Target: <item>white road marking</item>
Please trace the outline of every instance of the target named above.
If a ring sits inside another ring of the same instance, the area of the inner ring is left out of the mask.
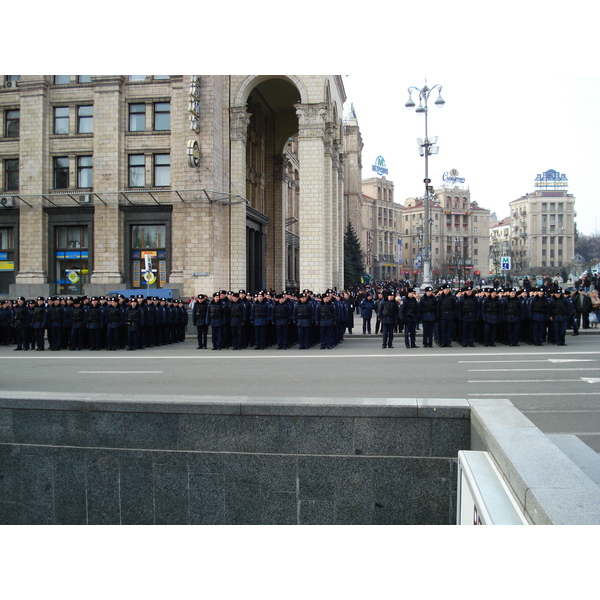
[[[131,371],[78,371],[79,374],[160,374],[164,371],[135,371],[129,370]]]

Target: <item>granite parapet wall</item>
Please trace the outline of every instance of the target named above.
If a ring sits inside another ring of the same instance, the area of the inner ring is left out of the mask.
[[[462,400],[378,399],[268,399],[200,397],[151,398],[30,394],[7,393],[0,400],[0,523],[101,524],[454,524],[456,507],[457,452],[470,447],[469,404]]]

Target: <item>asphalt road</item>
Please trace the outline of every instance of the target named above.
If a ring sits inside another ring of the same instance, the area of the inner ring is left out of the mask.
[[[382,349],[379,337],[354,335],[332,350],[311,349],[218,351],[196,349],[196,340],[190,336],[184,343],[141,351],[13,352],[13,347],[0,347],[0,391],[70,392],[144,395],[243,396],[271,398],[355,397],[450,398],[508,398],[543,432],[575,434],[596,452],[600,452],[600,334],[588,332],[576,337],[568,335],[567,346],[471,348],[431,348],[405,349],[403,339],[396,337],[394,349]]]

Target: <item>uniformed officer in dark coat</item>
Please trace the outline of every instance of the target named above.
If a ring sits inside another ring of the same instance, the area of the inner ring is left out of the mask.
[[[308,293],[303,292],[300,296],[298,301],[294,306],[292,318],[297,328],[298,336],[299,349],[308,349],[311,344],[310,336],[312,323],[314,318],[313,314],[314,314],[313,306],[310,300]]]
[[[111,351],[115,351],[119,348],[121,343],[120,336],[124,322],[124,314],[116,296],[110,298],[106,314],[107,328],[107,350]]]
[[[562,289],[557,287],[552,290],[552,297],[549,301],[549,318],[552,324],[554,331],[554,339],[557,346],[566,346],[565,338],[567,326],[574,314],[574,307],[572,301],[564,297]]]
[[[130,299],[129,306],[126,313],[126,317],[128,341],[127,351],[136,351],[140,346],[140,332],[144,324],[144,314],[142,309],[138,305],[136,297],[132,296]]]
[[[431,286],[425,287],[425,293],[419,301],[423,335],[423,347],[427,347],[431,348],[433,344],[434,327],[437,320],[437,299]]]
[[[456,311],[456,300],[448,283],[441,286],[442,293],[438,297],[438,315],[440,331],[440,347],[451,347],[453,328]]]
[[[475,331],[477,322],[479,315],[479,304],[477,299],[471,286],[467,286],[460,297],[456,303],[456,309],[457,318],[461,325],[461,345],[464,347],[475,347]]]
[[[506,341],[509,346],[520,346],[519,342],[521,334],[521,325],[523,318],[523,300],[517,296],[518,288],[511,288],[506,297],[502,299],[503,318],[506,334]]]
[[[53,296],[47,309],[47,322],[49,345],[49,349],[52,351],[57,351],[61,349],[61,337],[65,319],[64,308],[60,304],[59,297]]]
[[[31,321],[34,334],[34,340],[36,348],[36,351],[44,351],[45,347],[44,340],[45,329],[47,325],[47,311],[44,297],[38,296],[37,302],[32,311]]]
[[[207,313],[209,305],[206,295],[202,294],[198,294],[192,310],[192,324],[196,327],[198,344],[197,349],[207,348],[207,338],[209,325],[207,323]]]
[[[416,344],[416,325],[421,321],[420,306],[415,293],[414,288],[407,288],[406,295],[402,299],[399,310],[399,320],[404,326],[404,336],[406,348],[419,348]]]
[[[527,308],[528,315],[531,321],[532,341],[535,346],[542,346],[546,336],[546,325],[548,318],[548,302],[543,288],[536,288],[532,290],[534,294]]]
[[[86,327],[89,337],[89,350],[93,351],[101,349],[101,338],[105,315],[99,303],[99,298],[94,295],[91,299],[91,303],[86,312]]]
[[[260,291],[257,295],[255,300],[251,308],[250,320],[254,328],[255,342],[255,349],[265,349],[267,342],[267,325],[272,323],[272,306],[265,296],[264,292]]]
[[[17,300],[17,302],[13,309],[12,324],[14,330],[17,347],[13,350],[18,351],[27,350],[27,343],[26,338],[27,328],[30,318],[30,312],[27,306],[25,297],[20,296]]]
[[[276,330],[276,340],[278,349],[287,349],[288,347],[289,325],[292,319],[292,305],[283,294],[276,294],[276,302],[273,307],[273,318]]]
[[[377,315],[381,323],[382,333],[382,348],[394,348],[393,344],[394,330],[399,319],[399,307],[392,290],[388,290],[383,296],[383,298],[379,304]]]
[[[488,288],[487,295],[483,300],[481,306],[481,316],[484,323],[484,346],[490,346],[495,347],[497,338],[498,326],[501,321],[502,315],[502,307],[496,288]]]
[[[223,346],[223,329],[226,325],[227,321],[227,308],[221,299],[219,293],[215,292],[213,295],[213,299],[209,305],[207,313],[207,324],[211,326],[212,346],[212,350],[221,350]]]
[[[322,296],[321,301],[316,307],[315,317],[319,327],[320,349],[332,349],[334,345],[334,328],[336,324],[336,313],[330,293],[325,292]]]
[[[232,350],[238,350],[242,349],[242,330],[247,318],[246,309],[246,304],[240,300],[240,293],[232,293],[228,307],[229,315],[229,322],[231,345]]]
[[[84,343],[84,332],[86,317],[86,312],[82,304],[82,301],[80,297],[75,297],[73,300],[73,304],[71,312],[70,323],[71,321],[69,336],[69,350],[72,351],[81,350]]]

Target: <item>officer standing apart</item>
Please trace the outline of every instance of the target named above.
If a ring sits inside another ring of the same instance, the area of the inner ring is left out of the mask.
[[[394,329],[399,319],[399,306],[395,299],[393,290],[387,291],[384,299],[380,302],[377,315],[381,323],[382,331],[382,348],[393,348]]]

